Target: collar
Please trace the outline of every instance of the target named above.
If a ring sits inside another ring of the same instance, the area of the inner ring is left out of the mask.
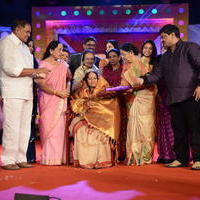
[[[11,40],[18,46],[22,45],[24,43],[12,32],[10,35]]]
[[[176,47],[180,46],[180,45],[182,42],[181,38],[176,44]]]
[[[177,48],[181,45],[183,41],[180,39],[179,40],[175,45],[175,49],[174,52],[175,52]],[[167,51],[171,53],[172,53],[171,49],[169,47]]]

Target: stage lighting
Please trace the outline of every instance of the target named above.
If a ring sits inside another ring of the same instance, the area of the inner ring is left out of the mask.
[[[53,12],[49,11],[51,12],[48,12],[49,17],[50,16],[53,16]]]
[[[36,25],[36,28],[40,28],[41,26],[40,22],[39,24],[38,22]]]
[[[158,10],[157,12],[157,9],[153,9],[151,10],[152,14],[157,14]]]
[[[180,33],[180,38],[183,38],[184,37],[184,33]]]
[[[115,15],[119,14],[118,13],[118,10],[114,9],[113,11],[112,9],[112,14]]]
[[[40,46],[39,48],[38,46],[36,49],[36,52],[40,52],[41,50]]]
[[[35,15],[38,16],[40,16],[40,12],[38,11],[36,11]]]
[[[65,11],[61,11],[61,16],[66,16],[67,14],[67,12]]]
[[[165,12],[168,14],[172,13],[171,12],[171,9],[169,8],[167,8]]]
[[[80,12],[76,10],[75,12],[74,10],[74,15],[77,16],[81,13]]]
[[[36,35],[36,40],[40,40],[41,38],[41,36],[40,35]]]
[[[180,20],[179,19],[178,24],[182,26],[183,24],[184,26],[184,21],[182,20]]]
[[[126,15],[130,15],[131,14],[131,10],[130,9],[126,9],[125,13]]]
[[[144,14],[144,9],[139,9],[138,14]]]
[[[179,13],[184,13],[185,9],[184,11],[184,8],[179,8]]]
[[[100,10],[99,13],[100,15],[104,15],[105,13],[105,11],[104,10]]]
[[[93,15],[92,14],[92,11],[91,10],[87,10],[86,14],[89,16]]]

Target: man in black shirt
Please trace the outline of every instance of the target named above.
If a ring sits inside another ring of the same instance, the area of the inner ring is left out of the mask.
[[[174,150],[176,154],[176,160],[166,166],[171,168],[185,166],[189,163],[190,147],[191,146],[194,164],[193,164],[191,169],[200,170],[200,101],[199,103],[200,95],[200,46],[194,43],[189,42],[185,42],[180,39],[180,31],[175,25],[167,24],[160,31],[161,39],[164,47],[168,49],[166,53],[161,58],[159,66],[155,67],[153,71],[145,76],[138,78],[136,84],[141,85],[147,85],[157,83],[162,77],[164,80],[168,95],[166,100],[170,107],[171,114],[175,140],[174,145]]]
[[[81,65],[82,57],[82,53],[74,53],[76,54],[72,54],[70,59],[71,61],[69,67],[72,74],[73,75],[76,69]],[[90,36],[91,37],[85,38],[85,40],[83,42],[83,47],[84,51],[86,50],[90,50],[94,52],[95,52],[96,48],[96,39],[94,37]],[[95,56],[95,64],[97,68],[99,65],[100,60],[99,58]]]

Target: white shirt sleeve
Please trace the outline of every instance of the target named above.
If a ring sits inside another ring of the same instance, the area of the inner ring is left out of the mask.
[[[21,59],[21,55],[18,52],[16,48],[20,48],[20,46],[16,46],[12,44],[12,42],[8,41],[1,41],[0,48],[0,61],[2,70],[9,76],[14,77],[18,77],[21,73],[23,70],[23,66],[21,66],[18,64],[19,59]]]

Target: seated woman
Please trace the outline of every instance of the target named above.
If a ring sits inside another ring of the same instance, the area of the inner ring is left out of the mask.
[[[74,158],[74,166],[76,167],[89,168],[87,169],[100,168],[111,167],[113,164],[112,152],[116,149],[116,143],[118,139],[119,131],[120,118],[118,100],[115,98],[104,97],[100,95],[102,91],[104,91],[106,87],[109,87],[109,85],[103,77],[98,77],[98,74],[94,71],[89,71],[85,76],[83,86],[76,91],[74,95],[71,103],[72,111],[76,113],[76,117],[72,121],[70,127],[70,131],[74,138],[74,150],[73,154]]]
[[[155,130],[155,119],[156,115],[155,110],[155,100],[157,91],[155,86],[147,88],[136,88],[134,93],[134,97],[129,113],[129,119],[127,129],[127,135],[126,150],[127,154],[126,156],[128,165],[136,164],[137,165],[150,164],[152,161],[154,145]],[[121,48],[121,53],[126,61],[130,64],[130,67],[124,72],[123,76],[122,85],[133,85],[136,78],[145,74],[152,70],[151,66],[143,64],[141,60],[137,57],[138,51],[136,47],[129,43],[125,43]]]

